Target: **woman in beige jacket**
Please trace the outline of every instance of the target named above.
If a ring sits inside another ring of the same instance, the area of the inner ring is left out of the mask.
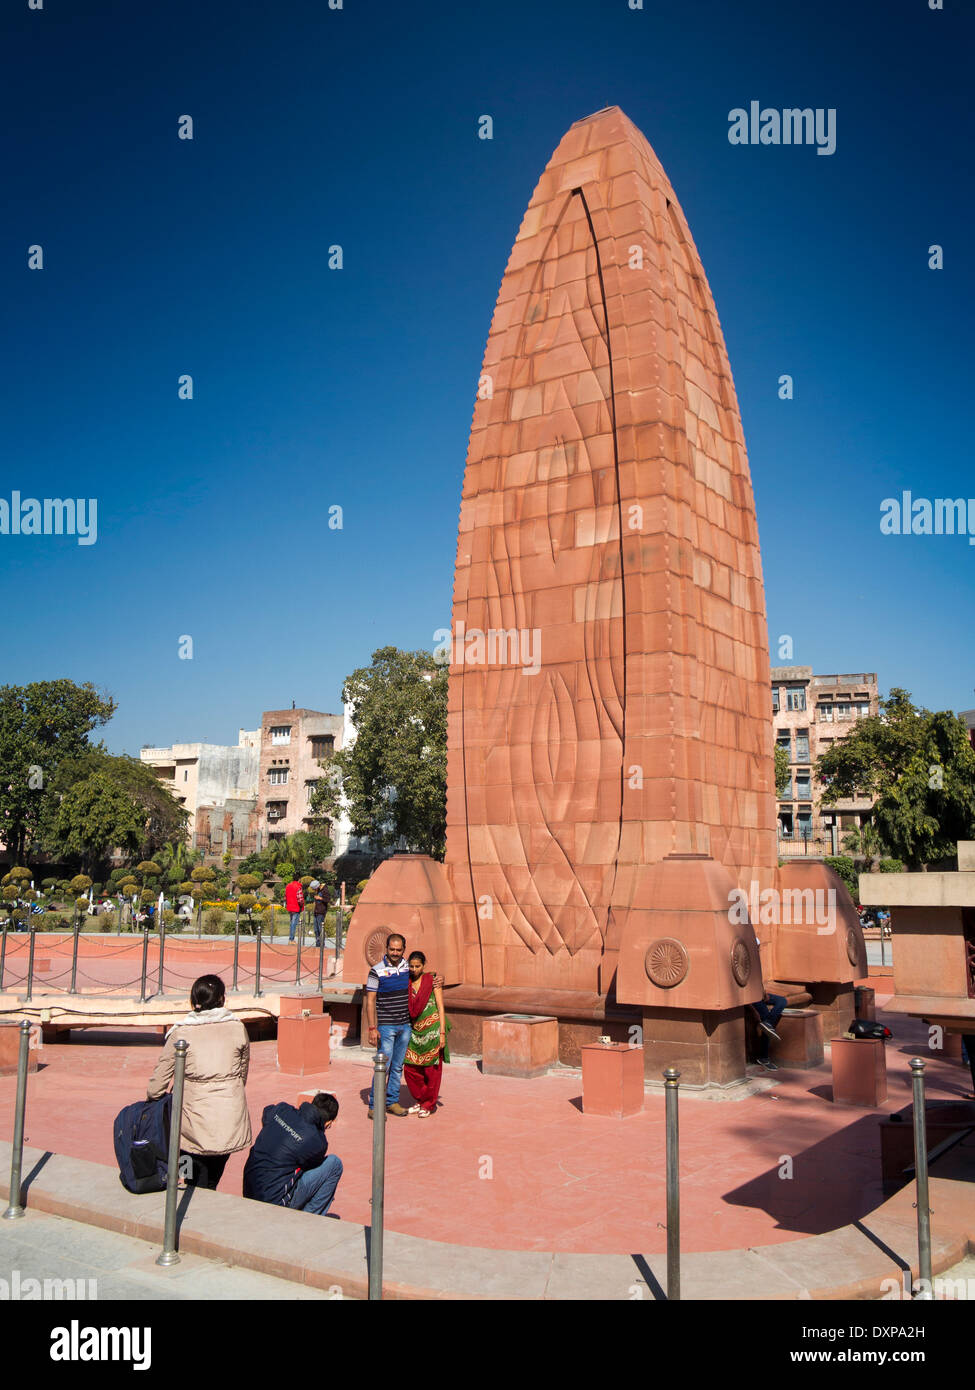
[[[183,1038],[189,1044],[186,1059],[180,1152],[193,1157],[194,1179],[198,1186],[216,1189],[230,1154],[249,1147],[252,1136],[245,1091],[249,1060],[249,1042],[244,1024],[225,1008],[225,986],[217,975],[204,975],[195,981],[189,994],[193,1012],[170,1030],[148,1086],[148,1100],[159,1099],[169,1088],[174,1075],[176,1042]]]

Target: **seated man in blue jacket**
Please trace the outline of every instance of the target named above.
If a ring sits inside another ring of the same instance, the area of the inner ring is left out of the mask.
[[[325,1132],[335,1120],[339,1108],[337,1099],[329,1093],[318,1093],[311,1102],[305,1102],[297,1109],[284,1102],[266,1107],[262,1116],[262,1128],[247,1159],[243,1179],[243,1197],[325,1215],[329,1210],[344,1168],[338,1156],[327,1154],[328,1145]]]

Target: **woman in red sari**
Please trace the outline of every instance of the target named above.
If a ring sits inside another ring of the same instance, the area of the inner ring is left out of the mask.
[[[446,1024],[441,988],[435,985],[435,975],[423,971],[427,960],[422,952],[415,951],[407,958],[410,977],[409,994],[409,1009],[412,1031],[404,1065],[404,1077],[415,1102],[408,1112],[424,1119],[436,1109],[441,1082],[446,1038]]]

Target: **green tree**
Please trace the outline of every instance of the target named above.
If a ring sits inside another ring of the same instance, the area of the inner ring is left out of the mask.
[[[906,689],[892,688],[887,699],[881,701],[878,715],[862,718],[845,738],[837,740],[817,762],[817,774],[825,784],[822,801],[825,806],[861,793],[874,797],[873,823],[885,849],[912,869],[924,869],[929,863],[955,855],[957,840],[975,838],[975,757],[964,721],[949,711],[934,712],[914,706]]]
[[[15,860],[23,860],[39,834],[46,811],[57,805],[52,790],[61,763],[82,753],[88,746],[88,734],[111,718],[117,706],[112,698],[100,694],[90,682],[80,685],[65,679],[0,687],[0,818],[4,825],[4,839]]]
[[[129,798],[101,774],[96,773],[74,786],[63,795],[58,806],[54,826],[58,842],[64,852],[80,859],[86,869],[91,868],[115,845],[132,852],[138,847],[140,824],[136,810]]]
[[[403,838],[411,849],[443,858],[446,832],[446,759],[447,667],[436,664],[430,652],[407,652],[388,646],[373,653],[372,666],[355,670],[345,681],[341,698],[350,705],[356,732],[355,743],[321,762],[327,773],[313,793],[311,805],[313,816],[333,820],[341,813],[344,794],[355,835],[370,839],[378,848],[392,848]]]
[[[790,766],[788,750],[776,744],[774,750],[775,791],[777,795],[781,794],[789,783],[790,777]]]
[[[882,836],[872,822],[868,821],[859,828],[850,830],[843,838],[842,847],[854,858],[866,860],[863,872],[876,872],[881,858],[885,855],[887,847]]]
[[[184,839],[188,815],[176,799],[158,779],[150,767],[127,755],[112,756],[102,745],[92,745],[62,760],[51,782],[51,794],[41,821],[39,838],[45,849],[56,858],[72,852],[60,839],[57,827],[57,810],[60,799],[73,787],[96,773],[104,778],[130,802],[139,825],[137,844],[120,846],[144,857],[152,856],[170,841]]]

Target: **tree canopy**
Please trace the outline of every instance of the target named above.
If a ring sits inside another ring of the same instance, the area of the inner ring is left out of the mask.
[[[861,718],[845,738],[837,740],[817,762],[817,774],[825,784],[822,801],[825,806],[864,792],[875,799],[873,818],[882,844],[914,870],[955,855],[957,840],[975,838],[975,757],[964,721],[950,711],[933,712],[913,705],[909,692],[896,686],[880,704],[879,714]]]
[[[31,683],[24,686],[7,685],[0,687],[0,820],[4,839],[16,862],[24,858],[28,848],[38,837],[45,814],[51,807],[50,791],[63,763],[82,754],[89,747],[87,735],[110,719],[117,708],[113,698],[100,694],[90,682],[79,685],[66,679]]]
[[[447,667],[436,664],[431,652],[408,652],[387,646],[374,652],[371,666],[357,669],[344,681],[343,700],[350,705],[356,732],[355,742],[321,762],[328,775],[321,780],[312,797],[312,811],[316,816],[335,818],[341,813],[344,794],[355,835],[368,838],[380,849],[394,848],[403,838],[410,849],[442,859],[446,847],[446,787]]]
[[[138,847],[142,828],[137,809],[131,799],[104,773],[95,773],[68,790],[59,801],[54,817],[54,829],[61,853],[78,857],[86,868],[92,867],[115,845],[133,853]]]

